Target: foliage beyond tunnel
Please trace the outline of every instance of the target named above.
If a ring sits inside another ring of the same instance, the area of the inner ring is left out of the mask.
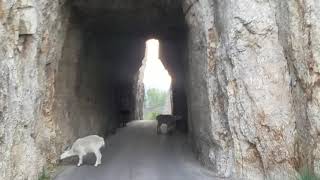
[[[155,117],[159,114],[170,114],[171,112],[170,93],[169,91],[164,91],[159,89],[153,88],[147,90],[145,95],[144,110],[144,119],[150,120],[155,119]]]

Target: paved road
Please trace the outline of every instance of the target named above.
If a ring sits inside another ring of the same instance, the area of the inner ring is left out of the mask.
[[[102,165],[96,168],[91,165],[95,162],[88,162],[80,167],[73,166],[69,166],[54,179],[59,180],[209,180],[218,179],[213,177],[212,173],[201,166],[192,153],[185,136],[177,133],[171,136],[161,135],[156,135],[156,125],[155,121],[135,121],[130,123],[129,123],[127,127],[119,130],[114,136],[110,137],[110,147],[103,150]]]

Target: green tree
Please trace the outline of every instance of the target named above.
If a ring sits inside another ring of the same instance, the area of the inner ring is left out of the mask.
[[[165,103],[167,96],[168,93],[166,91],[162,91],[158,89],[152,88],[153,89],[148,89],[146,93],[146,97],[145,98],[146,104],[148,107],[157,106],[164,106],[165,104]]]
[[[144,119],[155,119],[155,118],[157,115],[162,113],[164,108],[166,104],[166,101],[169,95],[169,92],[167,91],[163,91],[159,89],[151,88],[153,89],[148,89],[146,93],[145,92],[144,113]]]

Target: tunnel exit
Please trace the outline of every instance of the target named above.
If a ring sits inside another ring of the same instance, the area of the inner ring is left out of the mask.
[[[144,88],[144,99],[143,118],[149,120],[154,120],[158,114],[172,114],[172,100],[171,81],[171,77],[159,58],[159,40],[155,39],[150,39],[146,41],[145,59],[145,64],[143,80]]]

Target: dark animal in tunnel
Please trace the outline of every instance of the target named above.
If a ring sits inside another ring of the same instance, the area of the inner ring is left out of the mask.
[[[128,110],[120,110],[120,125],[119,123],[120,127],[125,127],[130,120],[130,111]]]
[[[172,134],[176,127],[176,122],[177,120],[181,120],[182,118],[182,116],[176,115],[165,115],[161,114],[156,117],[157,123],[157,134],[160,134],[161,132],[161,125],[166,125],[167,129],[167,133],[168,133]]]

